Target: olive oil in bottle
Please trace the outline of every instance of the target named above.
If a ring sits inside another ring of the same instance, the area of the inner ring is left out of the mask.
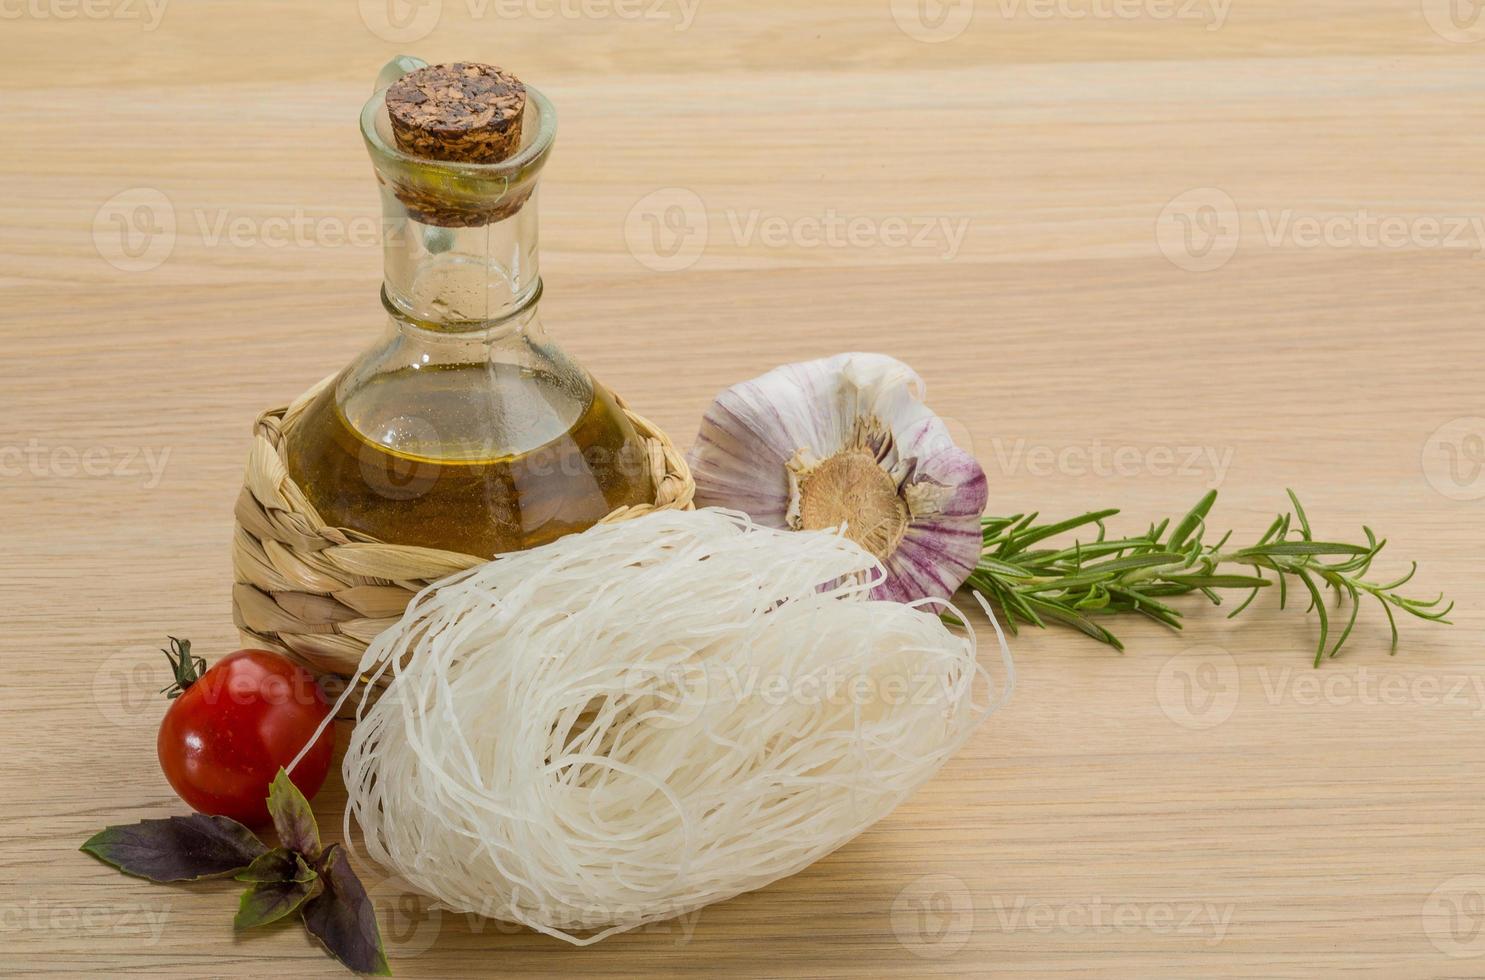
[[[556,129],[551,103],[504,70],[477,64],[426,65],[406,57],[389,64],[361,116],[362,132],[374,166],[385,212],[383,297],[390,330],[285,423],[285,455],[290,475],[326,523],[394,544],[428,547],[484,557],[539,545],[595,524],[616,508],[652,502],[654,491],[647,448],[612,396],[546,337],[540,326],[536,190]]]
[[[484,556],[537,546],[594,524],[616,508],[651,501],[653,492],[646,454],[629,421],[606,391],[595,385],[587,398],[569,392],[553,376],[508,364],[458,364],[419,369],[404,368],[377,376],[341,406],[328,387],[296,422],[289,473],[329,524],[362,532],[389,543],[424,546]]]

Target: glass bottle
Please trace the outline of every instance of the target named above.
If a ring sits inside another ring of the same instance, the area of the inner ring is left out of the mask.
[[[388,315],[386,332],[288,421],[286,459],[289,473],[325,522],[395,544],[424,546],[482,556],[529,548],[590,526],[618,507],[651,502],[654,492],[645,445],[611,395],[544,334],[537,311],[542,289],[538,268],[536,185],[556,133],[551,103],[535,89],[525,89],[518,145],[506,159],[480,164],[405,153],[392,129],[386,102],[387,86],[425,63],[403,57],[386,66],[360,121],[382,194],[385,222],[383,303]]]

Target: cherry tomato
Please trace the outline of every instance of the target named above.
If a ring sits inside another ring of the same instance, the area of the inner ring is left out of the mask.
[[[202,813],[227,816],[254,828],[270,822],[266,803],[269,787],[280,768],[288,766],[332,709],[310,672],[277,653],[255,649],[238,650],[201,673],[206,661],[190,654],[190,642],[171,639],[172,649],[167,652],[176,673],[173,701],[162,722],[157,741],[158,759],[171,786],[188,805]],[[288,775],[307,799],[319,790],[330,766],[334,744],[334,725],[327,725],[298,766]]]

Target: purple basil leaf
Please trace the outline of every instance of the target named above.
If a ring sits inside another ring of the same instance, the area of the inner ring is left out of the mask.
[[[268,808],[283,846],[304,855],[307,860],[314,861],[320,857],[321,847],[316,821],[308,802],[281,767],[271,786],[268,798]]]
[[[252,885],[241,896],[239,909],[234,920],[234,928],[239,929],[253,928],[279,920],[300,908],[320,887],[318,880],[313,879],[307,882],[293,881],[258,882]]]
[[[325,890],[301,906],[301,915],[306,928],[333,956],[352,971],[364,974],[391,975],[376,920],[374,905],[351,868],[343,848],[333,843],[326,850],[317,867]]]
[[[230,874],[245,869],[268,848],[245,826],[230,818],[194,813],[189,816],[147,820],[135,824],[109,827],[90,838],[80,848],[127,874],[159,882],[187,881]]]
[[[289,882],[306,883],[315,880],[317,874],[298,853],[280,847],[266,852],[254,860],[250,866],[235,876],[238,881],[258,883],[280,883]]]

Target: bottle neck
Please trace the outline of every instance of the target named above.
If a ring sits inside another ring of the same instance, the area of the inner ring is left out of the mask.
[[[455,226],[430,223],[415,216],[384,182],[384,298],[391,310],[428,328],[462,331],[510,317],[535,302],[540,292],[536,195],[534,190],[511,211],[487,223]]]

